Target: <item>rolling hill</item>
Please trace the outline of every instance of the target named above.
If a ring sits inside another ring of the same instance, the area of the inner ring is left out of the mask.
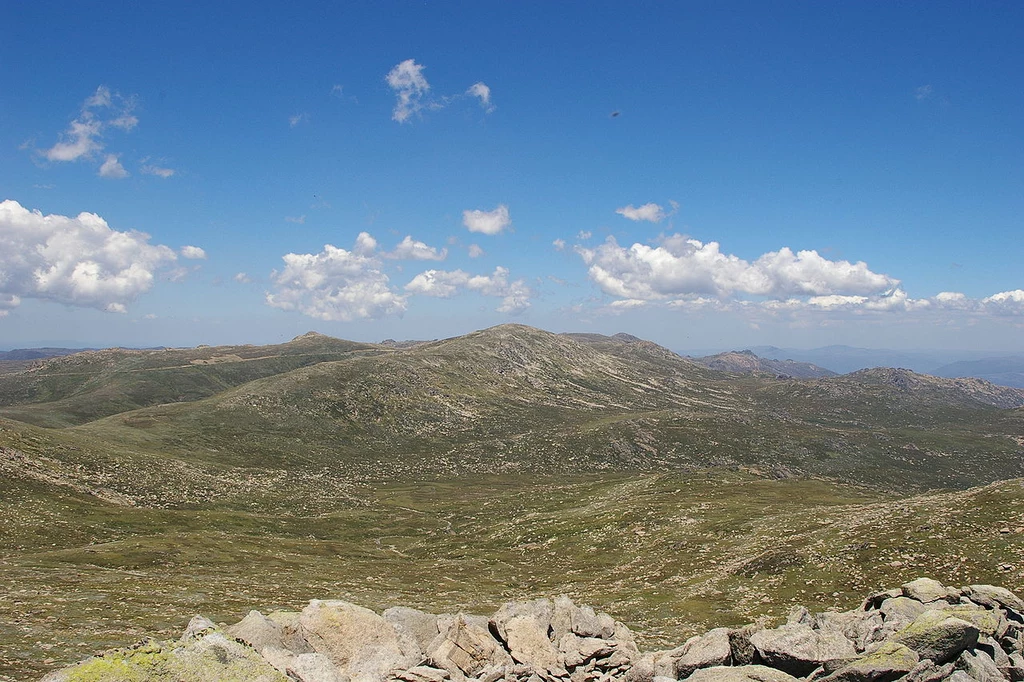
[[[504,325],[449,339],[413,344],[358,344],[311,334],[277,346],[91,352],[53,359],[0,375],[0,566],[0,621],[16,625],[0,632],[0,678],[57,667],[105,645],[124,645],[144,633],[172,633],[196,611],[234,621],[251,608],[271,609],[335,595],[377,608],[399,603],[434,608],[489,610],[505,599],[564,593],[614,612],[655,638],[674,639],[703,627],[783,614],[796,600],[822,609],[870,589],[927,574],[949,583],[967,579],[1019,585],[1024,576],[1024,485],[1024,392],[972,379],[941,379],[896,369],[804,380],[715,370],[636,337],[554,334],[518,325]]]

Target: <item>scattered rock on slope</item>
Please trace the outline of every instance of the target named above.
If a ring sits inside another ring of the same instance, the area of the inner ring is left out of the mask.
[[[671,650],[640,653],[630,629],[606,614],[575,605],[567,597],[504,604],[491,618],[462,614],[435,615],[399,606],[380,614],[346,602],[313,600],[301,613],[277,612],[264,616],[254,610],[236,625],[220,628],[200,617],[193,619],[181,640],[159,643],[151,640],[132,648],[114,650],[45,676],[44,682],[167,682],[224,682],[242,680],[265,682],[548,682],[795,682],[1024,682],[1024,602],[1007,589],[983,585],[955,589],[921,578],[895,590],[870,596],[858,610],[817,614],[795,608],[787,623],[779,627],[716,628]]]

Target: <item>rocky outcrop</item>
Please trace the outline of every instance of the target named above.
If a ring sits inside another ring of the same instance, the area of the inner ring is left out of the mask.
[[[220,627],[201,617],[193,618],[180,640],[115,650],[46,676],[43,681],[222,682],[247,679],[262,682],[553,682],[796,682],[1024,682],[1024,601],[1005,588],[983,585],[952,588],[922,577],[891,591],[873,594],[855,611],[814,614],[798,606],[781,627],[716,628],[669,650],[640,653],[630,629],[607,614],[576,605],[566,597],[504,604],[491,618],[461,613],[436,615],[404,607],[391,608],[380,614],[347,602],[314,600],[300,612],[250,613],[236,625]]]

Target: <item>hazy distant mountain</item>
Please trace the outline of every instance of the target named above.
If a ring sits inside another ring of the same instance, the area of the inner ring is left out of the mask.
[[[762,358],[749,350],[733,351],[697,358],[696,361],[712,369],[722,371],[796,378],[816,378],[834,376],[838,373],[807,362]]]
[[[0,361],[24,361],[69,355],[89,349],[79,348],[53,348],[46,347],[42,348],[13,349],[9,351],[0,351]]]
[[[755,346],[751,350],[762,358],[808,362],[841,374],[859,370],[877,367],[905,368],[916,372],[933,374],[941,367],[955,362],[985,359],[1000,354],[995,352],[977,351],[869,349],[840,345],[833,345],[811,349],[780,348],[772,346]]]
[[[965,377],[977,377],[1001,385],[1020,388],[1024,388],[1024,356],[1008,356],[969,361],[959,361],[938,368],[931,373],[937,376],[950,378]]]

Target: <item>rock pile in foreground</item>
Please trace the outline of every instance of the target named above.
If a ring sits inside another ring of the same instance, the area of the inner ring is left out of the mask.
[[[671,650],[640,652],[629,629],[609,616],[572,603],[567,597],[504,604],[492,617],[458,614],[435,615],[400,606],[379,614],[347,602],[314,600],[300,612],[249,613],[240,623],[222,628],[197,615],[179,640],[115,650],[46,676],[44,682],[106,681],[111,682],[217,682],[238,681],[277,682],[613,682],[667,682],[684,679],[693,682],[911,682],[1024,682],[1024,601],[1006,589],[986,585],[952,588],[922,577],[893,590],[872,595],[855,611],[813,614],[797,606],[782,627],[716,628]]]

